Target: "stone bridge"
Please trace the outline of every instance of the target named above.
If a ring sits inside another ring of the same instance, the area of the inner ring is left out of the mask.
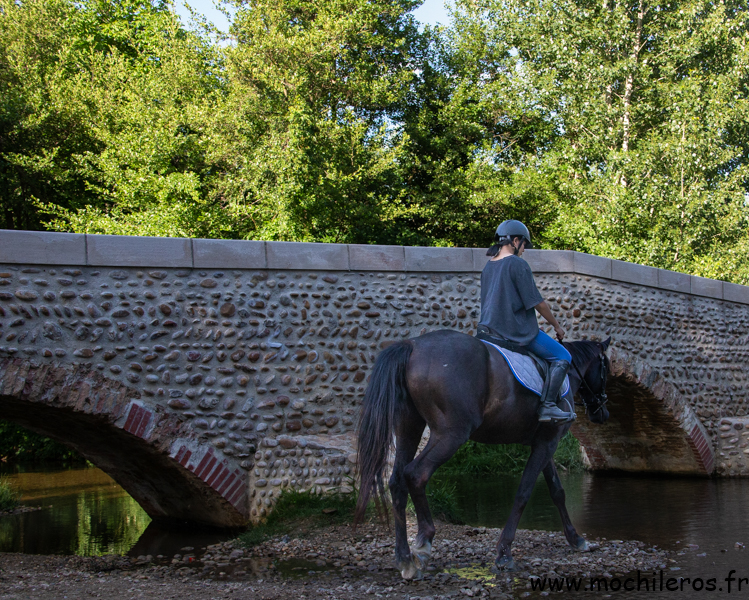
[[[472,334],[479,312],[479,273],[486,260],[485,249],[400,247],[106,236],[0,230],[0,416],[68,444],[116,479],[153,517],[232,527],[261,518],[282,489],[325,491],[350,487],[355,460],[352,434],[369,372],[382,343],[446,327]],[[611,421],[600,427],[581,419],[574,429],[592,469],[730,476],[749,474],[746,366],[749,335],[749,288],[569,251],[528,251],[525,256],[536,274],[538,285],[572,339],[600,339],[612,335]]]

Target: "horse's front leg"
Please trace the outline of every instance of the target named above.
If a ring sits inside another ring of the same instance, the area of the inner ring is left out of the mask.
[[[538,477],[553,455],[556,448],[556,440],[541,442],[534,445],[530,456],[526,464],[516,496],[508,519],[497,544],[497,556],[495,563],[499,570],[515,570],[515,564],[511,550],[511,546],[514,540],[518,524],[524,509],[527,504]]]
[[[561,483],[553,458],[552,458],[543,470],[543,472],[551,497],[559,512],[563,525],[564,533],[568,542],[575,550],[583,552],[591,549],[588,542],[581,536],[577,532],[570,519],[565,503],[566,495]]]

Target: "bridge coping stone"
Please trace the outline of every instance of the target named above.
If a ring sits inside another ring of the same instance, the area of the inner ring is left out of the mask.
[[[95,266],[159,267],[193,267],[193,252],[191,240],[187,238],[169,238],[130,236],[102,235],[90,235],[86,234],[86,245],[88,265]]]
[[[480,272],[488,259],[484,249],[469,248],[416,247],[290,242],[275,242],[78,234],[50,232],[0,230],[0,263],[94,266],[162,267],[358,271]],[[550,273],[573,273],[749,305],[749,287],[628,262],[566,250],[529,250],[523,255],[534,271]]]
[[[208,239],[192,239],[193,264],[195,268],[222,268],[243,269],[252,268],[263,269],[267,268],[267,255],[264,241],[224,240]]]
[[[405,246],[406,271],[461,272],[474,272],[473,249],[465,248],[425,247]]]
[[[267,268],[273,269],[326,270],[349,270],[348,246],[344,244],[310,243],[296,242],[265,242]]]
[[[652,267],[627,262],[618,260],[612,260],[612,279],[627,283],[649,286],[650,287],[659,287],[658,274],[659,269]]]
[[[24,263],[58,265],[87,266],[86,234],[28,231],[0,230],[0,260],[9,263]]]
[[[705,278],[697,276],[690,276],[691,287],[690,291],[692,294],[719,299],[723,299],[723,283],[722,281]]]
[[[405,249],[403,246],[388,246],[358,245],[349,245],[349,265],[351,270],[402,271],[406,269]]]
[[[658,269],[658,287],[668,290],[685,293],[691,293],[691,284],[690,275],[682,273],[660,269]]]
[[[749,287],[727,282],[723,282],[723,299],[726,300],[743,304],[749,304]]]
[[[577,252],[573,252],[574,256],[574,265],[573,270],[575,273],[609,279],[612,279],[612,259]]]

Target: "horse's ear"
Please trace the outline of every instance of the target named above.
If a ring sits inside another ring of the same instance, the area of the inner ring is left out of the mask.
[[[601,342],[601,345],[604,351],[605,352],[610,344],[612,339],[610,335],[605,341]]]

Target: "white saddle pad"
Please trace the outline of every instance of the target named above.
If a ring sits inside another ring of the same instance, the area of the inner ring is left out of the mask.
[[[513,374],[519,383],[527,389],[540,396],[542,391],[543,381],[535,362],[530,356],[514,352],[482,339],[481,341],[497,350],[505,359]],[[570,390],[569,377],[567,376],[562,387],[562,397],[567,396]]]

